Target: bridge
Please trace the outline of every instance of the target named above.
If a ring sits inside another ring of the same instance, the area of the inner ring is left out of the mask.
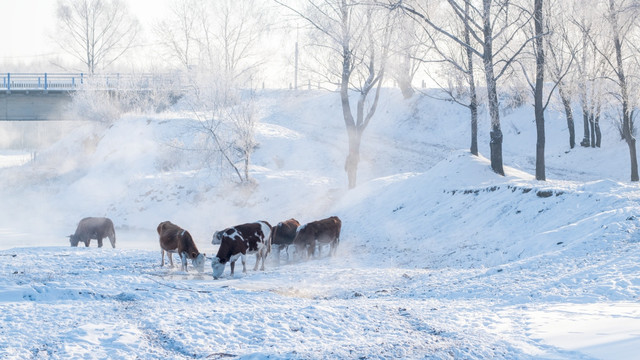
[[[0,121],[33,121],[70,120],[68,109],[72,99],[71,95],[75,92],[84,89],[115,92],[124,91],[148,91],[156,89],[181,89],[182,77],[178,74],[122,74],[118,73],[89,75],[82,73],[2,73],[0,84]]]

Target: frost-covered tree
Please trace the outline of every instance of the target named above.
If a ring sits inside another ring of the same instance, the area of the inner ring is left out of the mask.
[[[352,0],[307,0],[302,3],[277,0],[277,2],[292,11],[307,23],[314,31],[315,41],[313,45],[316,52],[324,55],[318,64],[322,66],[328,80],[339,87],[343,117],[348,137],[349,149],[344,168],[347,174],[349,189],[354,188],[357,183],[357,172],[360,159],[360,148],[363,134],[376,112],[387,61],[392,30],[392,23],[396,18],[385,9],[372,3]],[[353,109],[351,100],[355,97],[357,107]]]
[[[190,80],[185,100],[193,117],[197,119],[199,125],[196,130],[202,137],[202,148],[206,153],[209,164],[219,164],[220,169],[230,169],[240,183],[249,182],[250,157],[255,147],[255,131],[256,113],[253,94],[254,79],[265,59],[259,55],[263,40],[267,34],[270,24],[269,13],[264,3],[256,0],[235,1],[231,0],[210,1],[200,0],[174,0],[172,7],[172,15],[156,25],[156,34],[175,63],[177,63]]]
[[[629,67],[636,64],[631,61],[633,56],[638,57],[638,49],[632,36],[634,31],[638,32],[638,25],[637,20],[640,13],[640,3],[632,0],[608,0],[608,10],[606,13],[606,18],[611,30],[609,39],[613,44],[615,55],[615,60],[605,57],[606,61],[615,75],[614,80],[618,88],[616,96],[620,103],[621,107],[621,118],[622,136],[629,148],[630,158],[631,181],[639,181],[636,146],[636,140],[634,134],[632,115],[632,106],[630,95]]]
[[[450,8],[451,16],[434,18],[433,14],[419,9],[422,1],[418,0],[414,3],[400,1],[390,7],[394,8],[399,7],[413,16],[423,21],[435,30],[455,43],[468,49],[482,61],[487,92],[488,107],[491,121],[490,142],[490,160],[493,171],[504,176],[502,149],[503,136],[500,121],[500,112],[498,96],[498,82],[511,68],[514,61],[532,39],[520,39],[521,28],[531,20],[532,16],[530,12],[522,11],[522,7],[514,6],[511,1],[495,0],[447,0],[447,4]],[[465,42],[464,38],[452,31],[449,26],[453,21],[463,24],[470,35],[469,43]]]
[[[154,31],[163,47],[168,58],[177,61],[183,69],[188,70],[198,62],[199,52],[198,44],[199,28],[199,20],[203,8],[201,0],[174,0],[169,6],[171,16],[158,22],[154,27]]]
[[[81,61],[89,74],[93,74],[97,71],[106,68],[117,60],[131,48],[139,32],[139,24],[136,18],[130,14],[125,2],[118,0],[58,0],[56,14],[59,24],[56,40],[62,49],[77,60]]]
[[[428,58],[423,54],[422,60],[429,65],[439,64],[440,72],[432,73],[427,71],[433,82],[439,86],[444,96],[431,96],[447,101],[452,101],[469,109],[470,113],[470,132],[471,136],[470,151],[473,155],[478,155],[478,115],[479,97],[476,85],[476,58],[471,48],[471,37],[469,29],[470,13],[470,4],[466,2],[464,8],[464,17],[462,22],[453,22],[448,30],[461,39],[464,45],[450,41],[447,36],[443,36],[429,25],[418,17],[418,23],[422,25],[422,33],[427,39],[421,43],[423,48],[431,50]],[[419,7],[420,12],[434,14],[439,9]],[[442,16],[447,16],[446,12],[441,12]]]

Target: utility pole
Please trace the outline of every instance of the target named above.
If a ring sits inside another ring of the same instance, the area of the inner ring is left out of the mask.
[[[295,65],[294,84],[294,89],[297,90],[298,88],[298,59],[299,55],[298,46],[298,28],[296,32],[295,52]]]

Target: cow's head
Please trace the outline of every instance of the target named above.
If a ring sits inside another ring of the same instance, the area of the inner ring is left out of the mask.
[[[222,240],[222,236],[224,232],[225,231],[216,231],[213,235],[211,243],[214,245],[220,245]]]
[[[77,236],[75,235],[70,235],[68,236],[70,243],[71,247],[77,247],[78,245],[79,240]]]
[[[202,253],[201,253],[192,259],[192,264],[196,269],[200,273],[204,272],[204,267],[206,258],[206,254]]]
[[[212,262],[213,278],[216,279],[220,278],[220,277],[224,271],[225,265],[225,263],[222,263],[218,257],[214,257],[213,259],[212,257]]]

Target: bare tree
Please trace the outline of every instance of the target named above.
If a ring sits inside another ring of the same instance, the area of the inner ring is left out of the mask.
[[[604,26],[599,15],[599,11],[593,11],[593,8],[585,9],[582,2],[575,2],[570,12],[572,25],[577,28],[578,46],[572,48],[572,55],[575,59],[576,75],[576,92],[580,99],[583,121],[584,138],[579,144],[584,147],[600,147],[601,135],[599,124],[604,94],[604,79],[608,77],[608,71],[606,63],[606,59],[613,56],[613,48],[611,44],[594,35],[600,33]]]
[[[491,153],[490,157],[492,170],[500,175],[504,175],[502,152],[503,135],[501,130],[499,104],[497,89],[497,83],[500,79],[511,67],[514,61],[533,37],[516,44],[520,30],[531,18],[531,14],[512,6],[511,1],[493,0],[482,0],[482,2],[469,0],[446,0],[452,9],[453,17],[463,24],[469,32],[471,44],[466,43],[464,39],[447,29],[446,23],[450,18],[440,21],[433,19],[429,13],[400,2],[391,7],[400,7],[410,14],[424,21],[435,30],[462,46],[467,48],[482,60],[487,90],[489,112],[491,120],[490,143]]]
[[[61,48],[73,57],[83,63],[88,73],[93,74],[98,70],[108,67],[130,49],[136,39],[139,29],[139,23],[129,12],[125,3],[119,0],[58,0],[57,9],[57,17],[60,24],[59,29],[60,35],[56,38]]]
[[[625,70],[625,62],[626,58],[622,51],[628,50],[625,43],[629,40],[628,37],[630,33],[636,26],[635,22],[639,14],[640,6],[637,2],[621,0],[622,1],[608,0],[609,5],[607,19],[611,28],[611,39],[613,43],[615,51],[615,64],[607,57],[607,62],[611,67],[615,74],[619,91],[617,95],[622,107],[622,135],[629,148],[630,157],[631,181],[639,181],[636,147],[636,140],[633,134],[633,123],[631,117],[631,106],[629,92],[629,82]]]
[[[565,114],[569,136],[569,145],[572,150],[575,146],[575,125],[572,106],[572,98],[575,91],[574,86],[575,81],[574,77],[575,71],[575,61],[580,43],[573,35],[575,29],[571,28],[571,21],[569,21],[569,15],[571,6],[566,6],[566,2],[558,0],[551,3],[547,2],[546,11],[546,32],[545,41],[547,46],[546,61],[548,73],[550,78],[557,86],[562,108]]]
[[[198,20],[201,15],[202,7],[199,0],[174,0],[170,5],[171,17],[162,20],[154,26],[154,32],[166,49],[170,58],[176,59],[185,70],[189,70],[195,63],[199,56],[198,42],[199,31],[198,27],[199,25]]]
[[[397,31],[393,31],[393,38],[390,45],[390,49],[391,55],[388,66],[390,75],[395,79],[405,99],[411,98],[415,92],[412,82],[422,62],[426,57],[429,48],[423,45],[427,40],[423,33],[417,31],[418,24],[410,18],[403,17],[398,20]]]
[[[393,19],[385,9],[368,3],[363,3],[353,0],[306,0],[306,8],[300,8],[280,0],[275,1],[289,9],[303,19],[315,30],[318,37],[316,44],[318,51],[324,50],[329,61],[325,62],[327,74],[331,74],[330,80],[339,85],[343,116],[349,143],[349,150],[345,163],[349,190],[357,185],[357,171],[360,158],[360,148],[363,134],[376,112],[388,54]],[[352,94],[357,96],[355,114],[354,114],[351,103]]]
[[[227,87],[242,86],[251,82],[255,74],[266,61],[264,57],[260,55],[261,42],[269,31],[270,27],[269,10],[262,1],[254,0],[220,0],[207,3],[209,7],[204,7],[199,18],[201,33],[198,39],[199,41],[203,58],[202,62],[206,67],[215,72],[227,82]]]
[[[464,46],[457,44],[450,46],[448,37],[436,36],[440,34],[423,21],[419,21],[423,26],[423,32],[429,40],[428,44],[423,42],[422,46],[436,54],[430,59],[423,58],[424,62],[440,64],[446,73],[445,77],[441,74],[429,75],[444,93],[445,97],[428,95],[437,99],[454,102],[469,109],[470,113],[471,137],[470,152],[474,155],[478,156],[478,127],[478,114],[479,98],[476,86],[474,53],[471,48],[471,39],[469,30],[470,12],[470,4],[465,2],[463,23],[454,23],[450,31],[463,40]],[[433,13],[433,9],[420,8],[422,12]],[[442,78],[447,79],[443,84]]]

